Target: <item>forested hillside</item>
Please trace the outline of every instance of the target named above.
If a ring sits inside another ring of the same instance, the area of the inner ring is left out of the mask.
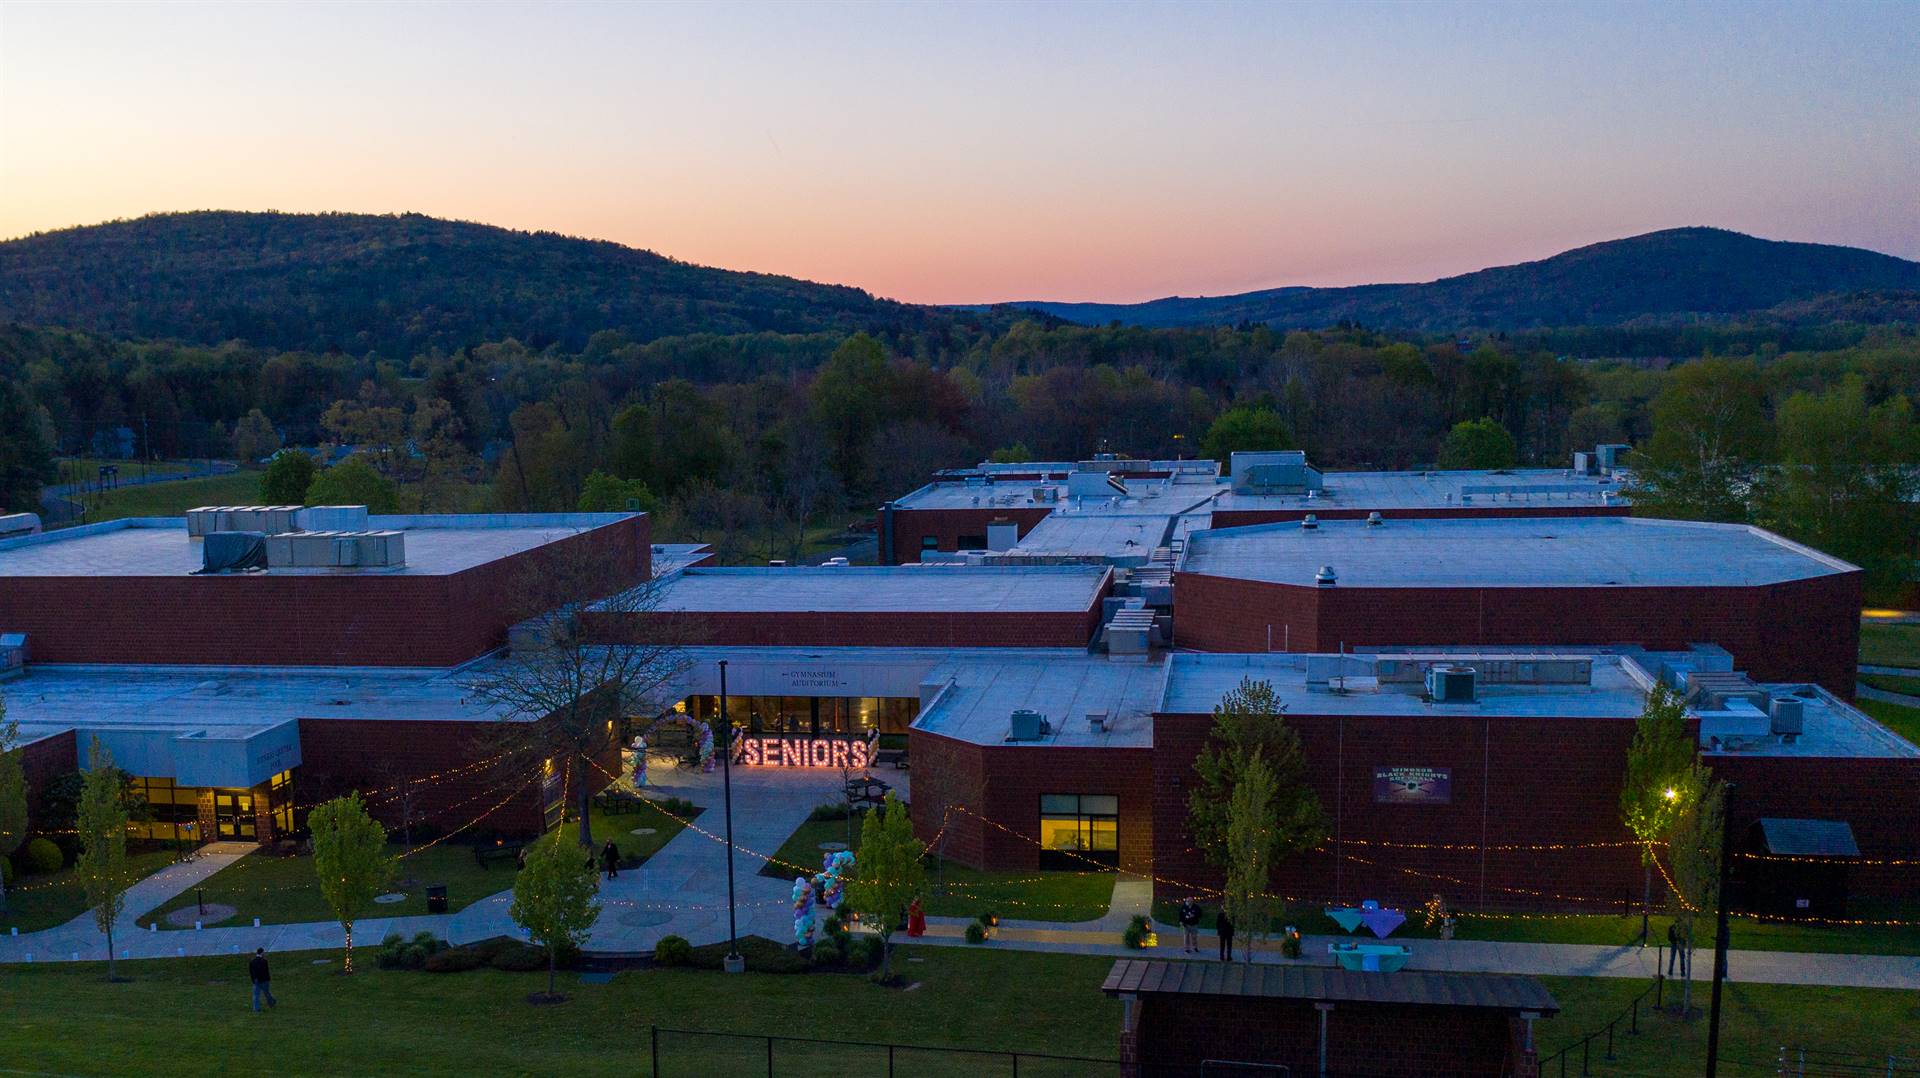
[[[209,211],[158,215],[42,234],[0,243],[0,321],[63,326],[102,333],[208,344],[237,340],[268,348],[406,357],[514,337],[534,348],[582,349],[595,332],[608,329],[640,341],[677,334],[880,330],[930,332],[955,320],[950,314],[876,298],[858,289],[695,266],[618,244],[408,215],[238,213]]]
[[[1121,324],[1164,327],[1262,323],[1284,328],[1319,328],[1349,321],[1376,327],[1436,332],[1600,325],[1692,315],[1752,314],[1780,306],[1875,290],[1920,291],[1920,264],[1858,248],[1770,241],[1720,229],[1684,227],[1579,248],[1543,260],[1489,269],[1422,284],[1381,284],[1339,288],[1285,288],[1220,297],[1162,299],[1139,304],[1022,302],[1013,306],[1041,311],[1081,324]],[[1885,320],[1879,304],[1852,314],[1859,320]],[[1913,300],[1887,297],[1898,307]]]

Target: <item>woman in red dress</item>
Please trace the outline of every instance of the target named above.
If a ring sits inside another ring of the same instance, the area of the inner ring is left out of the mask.
[[[917,896],[910,902],[908,910],[907,933],[909,937],[920,937],[924,935],[926,928],[925,917],[920,900]]]

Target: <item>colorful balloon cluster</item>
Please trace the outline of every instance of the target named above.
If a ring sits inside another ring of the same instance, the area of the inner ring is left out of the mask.
[[[815,931],[816,924],[814,911],[816,894],[813,884],[806,876],[795,878],[792,894],[794,914],[794,932],[795,946],[803,950],[810,948]]]
[[[820,891],[819,903],[834,911],[838,910],[844,898],[845,880],[852,871],[854,864],[854,854],[848,851],[837,851],[823,856],[823,869],[818,879]]]
[[[710,773],[714,768],[714,739],[711,728],[705,723],[693,719],[693,724],[698,732],[698,758],[704,772]]]

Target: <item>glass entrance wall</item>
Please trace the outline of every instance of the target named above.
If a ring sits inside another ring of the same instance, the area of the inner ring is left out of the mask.
[[[1100,864],[1118,865],[1117,797],[1112,795],[1043,794],[1040,798],[1040,840],[1043,864],[1085,868],[1089,860]]]
[[[744,726],[749,734],[801,734],[812,736],[835,734],[864,734],[876,729],[885,734],[904,734],[919,713],[918,698],[791,696],[728,696],[728,718]],[[688,696],[680,710],[713,726],[719,719],[718,696]]]
[[[197,833],[201,788],[177,786],[171,777],[149,777],[132,777],[129,789],[131,796],[145,800],[150,819],[132,822],[129,827],[129,837],[174,842],[198,841]]]

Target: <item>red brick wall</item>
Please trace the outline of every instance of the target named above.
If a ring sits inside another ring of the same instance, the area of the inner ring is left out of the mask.
[[[1434,1075],[1499,1077],[1513,1073],[1511,1016],[1504,1010],[1338,1001],[1327,1014],[1327,1069],[1335,1075],[1365,1075],[1371,1078],[1429,1078]],[[1142,1078],[1197,1075],[1203,1059],[1286,1065],[1296,1075],[1319,1074],[1320,1014],[1312,1000],[1293,1000],[1157,995],[1140,997],[1133,1040]]]
[[[895,564],[919,561],[924,536],[936,536],[939,541],[938,549],[951,552],[959,549],[959,536],[986,536],[989,523],[997,519],[1013,521],[1017,526],[1017,534],[1022,538],[1052,511],[1050,506],[985,506],[978,508],[946,509],[903,509],[894,511]]]
[[[1309,777],[1333,828],[1334,841],[1275,870],[1276,890],[1302,902],[1376,900],[1414,909],[1436,891],[1468,909],[1549,908],[1619,910],[1626,894],[1641,895],[1642,877],[1636,850],[1627,846],[1556,851],[1491,849],[1501,845],[1619,842],[1632,838],[1618,822],[1617,798],[1635,718],[1490,718],[1468,714],[1438,714],[1416,717],[1287,716],[1302,741]],[[1212,889],[1221,879],[1193,847],[1186,822],[1193,761],[1211,730],[1211,715],[1157,715],[1153,762],[1155,870],[1160,877]],[[1434,805],[1389,805],[1374,802],[1372,784],[1375,766],[1437,767],[1451,770],[1451,801]],[[1375,845],[1382,842],[1448,845],[1444,850]]]
[[[1716,775],[1734,784],[1729,817],[1737,843],[1759,817],[1831,819],[1849,822],[1865,860],[1920,860],[1920,759],[1805,758],[1711,755],[1704,760]],[[1920,864],[1899,866],[1855,866],[1848,871],[1851,894],[1910,900],[1920,893]]]
[[[104,577],[19,577],[0,580],[0,628],[28,632],[32,661],[58,663],[433,666],[456,665],[501,644],[515,613],[510,607],[516,582],[579,545],[596,551],[623,568],[624,581],[608,580],[605,591],[644,579],[650,570],[650,524],[639,516],[451,575],[276,575]]]
[[[911,809],[917,837],[959,863],[990,870],[1032,870],[1039,866],[1039,801],[1041,794],[1090,794],[1118,796],[1120,868],[1143,873],[1152,870],[1152,751],[1144,748],[1110,749],[1050,747],[983,746],[913,729],[908,736],[914,777]],[[1005,831],[979,819],[981,815],[1006,827]],[[963,806],[971,812],[949,811],[950,806]]]
[[[1757,587],[1381,588],[1293,586],[1182,572],[1176,574],[1175,638],[1179,646],[1210,651],[1254,651],[1279,650],[1330,652],[1343,648],[1401,645],[1575,645],[1637,644],[1656,650],[1680,649],[1691,643],[1715,643],[1732,653],[1736,666],[1762,681],[1814,681],[1849,700],[1853,696],[1858,643],[1861,578],[1857,572]]]
[[[1481,505],[1379,509],[1385,519],[1541,518],[1547,517],[1631,516],[1631,507],[1626,505],[1529,505],[1522,503],[1509,504],[1489,502]],[[1373,509],[1353,508],[1302,507],[1281,509],[1240,509],[1214,510],[1211,527],[1218,529],[1260,524],[1296,521],[1310,513],[1323,520],[1365,519]]]
[[[20,750],[29,819],[28,826],[31,831],[41,803],[41,795],[48,783],[61,776],[79,770],[79,746],[76,732],[70,729],[24,745]]]

